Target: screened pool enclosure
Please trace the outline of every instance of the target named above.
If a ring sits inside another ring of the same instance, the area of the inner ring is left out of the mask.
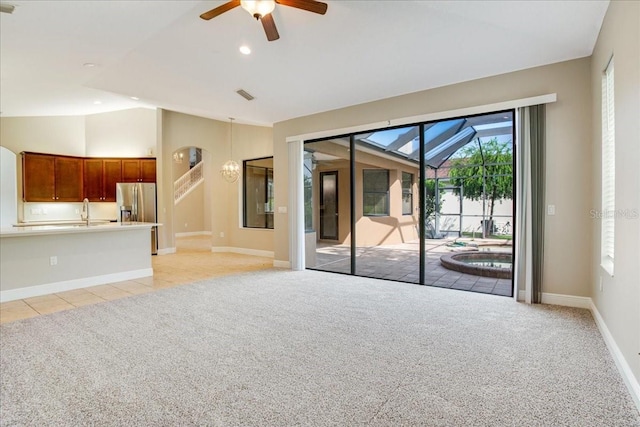
[[[309,141],[304,143],[304,174],[306,267],[312,269],[504,295],[512,295],[512,280],[475,275],[449,270],[441,265],[439,257],[454,252],[468,251],[512,253],[514,150],[514,111],[510,110],[487,114],[436,121]]]

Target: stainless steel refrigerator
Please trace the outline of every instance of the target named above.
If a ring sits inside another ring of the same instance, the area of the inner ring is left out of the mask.
[[[118,222],[140,222],[157,223],[156,183],[116,183],[116,200],[117,206]],[[151,253],[155,255],[157,252],[158,231],[157,226],[151,227]]]

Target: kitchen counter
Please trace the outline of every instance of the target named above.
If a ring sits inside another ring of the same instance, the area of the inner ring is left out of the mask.
[[[8,301],[61,292],[85,287],[136,279],[153,275],[151,250],[151,228],[160,224],[152,223],[130,222],[126,223],[96,222],[89,225],[73,222],[54,225],[36,225],[16,227],[5,227],[0,229],[0,302]]]
[[[110,232],[144,228],[148,229],[152,227],[162,225],[155,223],[133,222],[119,222],[91,221],[88,226],[86,223],[78,221],[62,221],[58,222],[36,223],[22,223],[13,227],[6,227],[0,228],[0,237],[12,237],[40,235],[98,232]]]

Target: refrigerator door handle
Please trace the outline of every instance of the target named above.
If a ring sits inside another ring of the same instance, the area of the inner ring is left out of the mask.
[[[137,186],[134,185],[132,188],[132,220],[137,223]]]

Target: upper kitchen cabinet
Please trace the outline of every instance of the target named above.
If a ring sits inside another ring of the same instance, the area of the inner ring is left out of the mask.
[[[122,182],[147,182],[156,183],[156,159],[122,159]]]
[[[23,153],[23,200],[29,202],[49,202],[53,201],[66,202],[82,201],[83,197],[83,163],[82,158],[31,153]]]
[[[122,159],[117,159],[84,158],[84,197],[95,202],[116,202],[116,183],[122,182]]]

